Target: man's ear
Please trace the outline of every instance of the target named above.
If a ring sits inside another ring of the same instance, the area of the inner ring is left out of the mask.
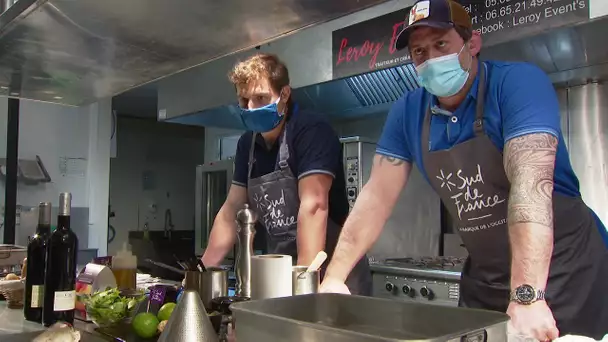
[[[469,48],[472,56],[477,56],[479,53],[482,47],[482,40],[481,35],[478,30],[473,30],[472,36],[469,42]]]
[[[279,112],[284,114],[286,113],[288,109],[287,107],[287,103],[291,95],[291,88],[290,86],[286,86],[281,90],[280,99],[280,103]]]
[[[281,94],[281,101],[285,103],[286,104],[291,95],[291,88],[288,84],[287,86],[283,87]]]

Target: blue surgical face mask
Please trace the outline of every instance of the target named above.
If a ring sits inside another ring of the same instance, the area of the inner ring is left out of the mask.
[[[247,130],[250,130],[259,133],[264,133],[270,131],[279,125],[284,115],[283,113],[279,113],[278,108],[279,99],[275,102],[259,108],[249,109],[241,108],[240,117]]]
[[[471,65],[467,70],[463,70],[460,64],[459,57],[460,53],[464,50],[464,45],[460,52],[431,59],[416,67],[419,82],[427,91],[436,96],[441,97],[449,97],[458,93],[465,85],[469,76]]]

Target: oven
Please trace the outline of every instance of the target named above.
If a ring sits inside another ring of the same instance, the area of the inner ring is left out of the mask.
[[[459,298],[459,285],[461,273],[466,257],[421,257],[417,258],[396,258],[370,263],[373,276],[373,297],[436,305],[457,306]]]
[[[225,201],[232,182],[234,167],[234,161],[231,159],[217,161],[206,163],[196,167],[195,200],[195,253],[201,256],[207,246],[210,232],[216,215]],[[230,253],[226,258],[233,258]]]
[[[370,176],[376,146],[375,142],[369,139],[357,136],[345,137],[341,138],[344,170],[345,175],[347,196],[349,205],[351,211],[354,204],[363,186],[368,180]]]

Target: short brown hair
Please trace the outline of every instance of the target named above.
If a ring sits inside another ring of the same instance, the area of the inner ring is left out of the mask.
[[[473,36],[473,29],[471,28],[460,26],[455,26],[456,31],[463,40],[465,43],[471,40]],[[478,58],[480,57],[480,52],[479,52],[474,56]]]
[[[473,34],[473,29],[471,28],[466,27],[462,26],[456,26],[454,27],[456,31],[461,37],[464,41],[465,42],[467,42],[472,38]]]
[[[267,78],[274,91],[279,92],[282,88],[290,83],[288,70],[286,66],[276,55],[270,54],[256,54],[243,61],[237,63],[233,69],[229,74],[230,81],[236,86],[242,86],[248,84],[253,80],[256,80],[262,78]]]

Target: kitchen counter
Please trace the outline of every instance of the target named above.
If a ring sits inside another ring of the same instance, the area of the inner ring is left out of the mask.
[[[23,311],[20,309],[9,309],[6,302],[3,300],[0,304],[0,336],[11,334],[15,334],[19,333],[40,331],[44,330],[44,326],[36,323],[30,322],[25,320],[23,316]]]
[[[43,325],[37,323],[26,321],[23,317],[23,313],[22,309],[9,309],[6,302],[2,301],[0,304],[0,340],[4,340],[10,336],[10,342],[31,342],[31,340],[40,334],[45,328]],[[94,325],[75,320],[75,326],[81,333],[81,342],[106,342],[109,340],[94,332]]]

